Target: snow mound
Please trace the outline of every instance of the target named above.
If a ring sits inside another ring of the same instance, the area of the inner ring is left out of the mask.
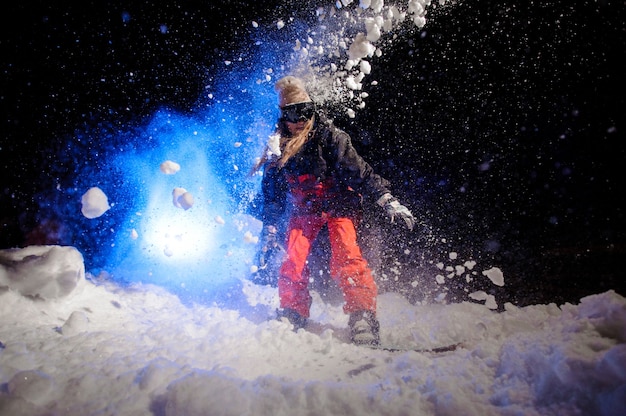
[[[46,299],[52,299],[65,297],[80,287],[85,280],[85,268],[82,254],[75,247],[61,246],[29,246],[22,249],[17,248],[0,250],[0,289],[6,288],[16,291],[25,296],[36,296]]]

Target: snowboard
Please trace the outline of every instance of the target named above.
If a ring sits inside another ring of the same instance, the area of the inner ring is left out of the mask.
[[[361,344],[356,344],[348,341],[349,335],[346,328],[333,328],[333,336],[341,341],[341,342],[365,348],[390,352],[415,352],[427,354],[441,354],[455,351],[458,349],[463,347],[463,342],[459,342],[428,348],[416,347],[405,347],[382,344],[377,345]],[[303,329],[308,332],[320,335],[323,331],[323,326],[316,322],[309,321]],[[283,318],[286,323],[288,321],[284,318]],[[277,318],[268,318],[268,320]]]
[[[385,351],[392,352],[414,352],[423,353],[438,354],[455,351],[459,348],[461,348],[463,344],[461,342],[457,343],[446,345],[429,348],[409,347],[400,347],[385,345],[374,345],[362,344],[358,346],[360,346],[372,349]]]

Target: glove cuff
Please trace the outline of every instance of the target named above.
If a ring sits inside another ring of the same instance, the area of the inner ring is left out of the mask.
[[[384,195],[379,198],[376,202],[380,207],[384,207],[388,202],[395,200],[395,198],[389,193],[385,193]]]

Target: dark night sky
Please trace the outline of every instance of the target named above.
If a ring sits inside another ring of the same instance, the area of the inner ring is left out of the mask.
[[[613,288],[625,295],[618,261],[626,252],[625,190],[622,169],[626,156],[624,140],[626,22],[625,2],[600,1],[576,2],[561,0],[529,2],[469,2],[434,11],[423,33],[406,27],[375,65],[372,76],[380,85],[369,88],[368,106],[353,119],[338,120],[352,134],[360,151],[382,175],[401,185],[396,193],[454,245],[464,247],[468,254],[482,253],[514,270],[513,289],[529,293],[570,290],[572,298]],[[37,194],[40,188],[53,186],[58,176],[72,171],[72,160],[60,160],[55,156],[66,144],[66,137],[78,129],[96,126],[112,130],[141,122],[163,104],[182,111],[193,111],[205,86],[213,78],[212,65],[244,51],[249,40],[250,20],[269,24],[277,16],[310,15],[315,2],[254,1],[84,2],[80,5],[62,6],[41,1],[28,1],[9,5],[2,18],[2,125],[1,247],[23,245],[24,236],[39,220]],[[163,24],[169,28],[167,37],[159,31]],[[572,300],[567,294],[549,300]],[[122,21],[126,11],[132,20]]]

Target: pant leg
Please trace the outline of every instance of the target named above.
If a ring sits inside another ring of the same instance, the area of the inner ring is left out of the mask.
[[[328,218],[328,227],[332,253],[330,263],[331,276],[335,279],[342,290],[345,299],[344,312],[348,313],[364,310],[376,312],[377,287],[367,261],[363,258],[361,250],[357,242],[356,230],[352,218]]]
[[[324,223],[325,219],[319,217],[309,216],[298,216],[290,219],[287,235],[287,243],[286,245],[287,257],[281,266],[278,281],[278,288],[281,308],[290,308],[296,311],[303,317],[309,317],[309,310],[312,300],[308,289],[309,279],[309,275],[306,263],[312,244]]]

